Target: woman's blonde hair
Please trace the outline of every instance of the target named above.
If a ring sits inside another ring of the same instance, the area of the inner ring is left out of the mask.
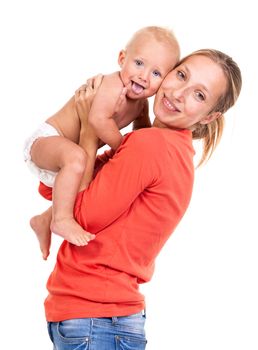
[[[220,141],[224,127],[225,119],[223,114],[231,107],[234,105],[241,91],[242,81],[241,72],[238,66],[232,58],[220,51],[212,49],[201,49],[183,58],[180,63],[181,63],[193,56],[200,55],[208,57],[221,67],[227,80],[227,85],[225,93],[220,97],[212,109],[209,114],[216,112],[220,112],[221,116],[207,124],[203,124],[197,123],[192,133],[194,139],[202,139],[203,143],[203,151],[202,156],[198,165],[199,166],[209,159]]]

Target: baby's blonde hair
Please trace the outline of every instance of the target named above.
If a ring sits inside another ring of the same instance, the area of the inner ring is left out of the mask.
[[[241,71],[236,63],[231,57],[220,51],[212,49],[202,49],[197,51],[196,51],[182,59],[180,63],[182,63],[190,57],[199,55],[206,56],[219,65],[223,71],[227,81],[227,85],[225,93],[219,98],[215,105],[209,113],[210,114],[214,112],[220,112],[221,116],[208,124],[203,124],[197,123],[193,132],[193,139],[203,139],[203,153],[200,161],[198,165],[199,166],[208,160],[211,156],[221,139],[223,132],[225,121],[224,113],[231,107],[234,105],[241,91],[242,83]]]
[[[159,42],[164,42],[162,43],[166,44],[171,47],[171,51],[172,49],[176,54],[177,52],[177,60],[179,60],[180,54],[180,49],[179,44],[172,30],[169,29],[164,27],[154,26],[148,26],[140,29],[136,32],[134,34],[131,38],[127,44],[125,48],[127,50],[134,45],[135,42],[144,36],[153,38]]]

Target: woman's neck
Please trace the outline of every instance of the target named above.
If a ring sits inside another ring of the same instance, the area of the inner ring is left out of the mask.
[[[165,124],[161,123],[157,118],[155,118],[152,125],[153,127],[162,128],[168,128]]]
[[[163,128],[161,129],[176,130],[186,130],[184,129],[173,127],[169,127],[165,124],[161,122],[156,117],[153,122],[152,127]]]

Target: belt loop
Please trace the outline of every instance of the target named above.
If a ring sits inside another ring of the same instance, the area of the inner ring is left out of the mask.
[[[145,307],[143,311],[142,309],[142,316],[146,318],[146,309]]]
[[[115,316],[116,317],[112,317],[112,325],[116,324],[118,322],[118,318]]]

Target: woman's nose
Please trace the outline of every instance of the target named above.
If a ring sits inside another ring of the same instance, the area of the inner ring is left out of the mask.
[[[173,95],[175,99],[181,102],[184,100],[185,90],[181,88],[180,89],[176,89],[173,91]]]

